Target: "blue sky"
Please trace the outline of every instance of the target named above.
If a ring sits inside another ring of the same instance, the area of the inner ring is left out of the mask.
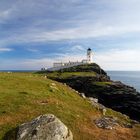
[[[51,67],[54,61],[60,62],[63,61],[75,61],[83,59],[86,57],[86,50],[89,46],[94,52],[93,61],[97,63],[106,70],[140,70],[140,0],[87,0],[89,1],[82,0],[0,0],[0,70],[9,69],[39,69],[42,67]]]

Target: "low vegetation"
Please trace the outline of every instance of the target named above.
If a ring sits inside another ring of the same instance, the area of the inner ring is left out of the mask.
[[[19,125],[32,119],[42,114],[46,114],[51,113],[55,115],[70,128],[74,136],[74,140],[106,140],[104,139],[111,140],[136,140],[140,139],[139,133],[140,129],[139,125],[131,129],[127,128],[119,128],[112,130],[106,130],[95,127],[94,120],[99,117],[103,115],[99,110],[93,107],[88,100],[80,97],[74,90],[67,86],[52,80],[48,79],[44,76],[30,73],[0,73],[0,139],[8,139],[14,140],[15,134],[15,128]],[[120,120],[128,122],[131,121],[121,114],[116,112],[112,110],[108,110],[107,115],[115,116]],[[79,75],[79,72],[74,74]],[[69,74],[64,75],[69,77]],[[89,73],[84,73],[87,74]]]
[[[91,76],[95,77],[96,75],[96,73],[94,72],[50,72],[52,73],[47,73],[47,76],[50,78],[58,78],[63,79],[77,76],[85,77],[86,76]]]

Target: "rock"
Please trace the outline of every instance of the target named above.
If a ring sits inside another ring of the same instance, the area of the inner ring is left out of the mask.
[[[17,136],[16,140],[73,140],[73,136],[70,130],[57,118],[53,115],[49,114],[50,115],[42,115],[36,118],[30,122],[26,123],[25,123],[20,126],[19,127],[17,131]]]
[[[129,128],[133,128],[132,124],[126,123],[122,125],[124,126],[122,127]]]
[[[84,93],[80,93],[80,96],[85,99],[86,97]]]
[[[114,127],[119,125],[117,119],[112,117],[103,117],[101,118],[100,118],[96,120],[95,121],[96,126],[98,126],[100,128],[105,129],[112,130]]]
[[[67,86],[66,82],[65,84],[64,82],[64,86]]]
[[[50,88],[52,88],[54,90],[58,90],[58,88],[54,86],[50,86]]]
[[[55,83],[51,83],[50,88],[53,90],[58,90],[58,88],[57,88]]]
[[[76,93],[79,94],[79,92],[75,90]]]
[[[92,102],[98,103],[98,99],[97,98],[89,97],[89,100]]]
[[[102,111],[103,115],[105,115],[107,110],[106,111],[106,107],[105,109],[104,107]]]
[[[51,83],[52,86],[56,86],[56,84],[55,83]]]
[[[7,73],[9,73],[9,74],[13,72],[8,71]]]
[[[121,123],[116,117],[108,116],[104,116],[100,118],[95,120],[95,122],[96,126],[100,128],[105,129],[111,130],[118,126],[124,128],[133,128],[133,124],[132,123],[128,123],[124,122],[122,125],[122,121]]]
[[[105,115],[107,110],[106,107],[99,103],[98,104],[98,100],[99,99],[90,97],[87,99],[89,99],[92,105],[92,106],[96,107],[99,111],[101,111],[103,115]]]
[[[136,121],[137,120],[132,120],[131,123],[134,124],[140,124],[140,122]]]

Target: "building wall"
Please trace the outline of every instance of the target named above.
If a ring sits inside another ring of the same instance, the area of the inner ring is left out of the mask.
[[[90,47],[87,51],[87,59],[85,59],[80,62],[76,61],[78,62],[70,62],[70,61],[67,63],[61,63],[63,62],[59,63],[53,63],[53,67],[46,70],[53,71],[58,70],[71,67],[79,65],[88,63],[92,63],[92,55],[93,55],[91,50]]]
[[[78,63],[67,65],[68,66],[64,65],[66,66],[54,67],[47,69],[49,71],[62,70],[60,69],[68,68],[79,65],[84,64],[81,62],[76,62]]]
[[[53,63],[53,67],[59,67],[64,66],[64,63]]]

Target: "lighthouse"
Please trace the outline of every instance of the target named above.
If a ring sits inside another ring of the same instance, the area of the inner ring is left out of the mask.
[[[86,64],[90,64],[93,63],[92,56],[93,58],[93,53],[90,47],[89,49],[88,47],[87,52],[87,58],[82,60],[83,61],[76,61],[62,62],[57,62],[53,63],[53,67],[51,68],[46,69],[49,71],[53,71],[60,70],[65,68],[69,68],[75,66]],[[41,70],[46,70],[44,68]]]
[[[91,49],[89,47],[87,50],[87,63],[90,63],[88,64],[92,63],[92,59],[93,53]]]

